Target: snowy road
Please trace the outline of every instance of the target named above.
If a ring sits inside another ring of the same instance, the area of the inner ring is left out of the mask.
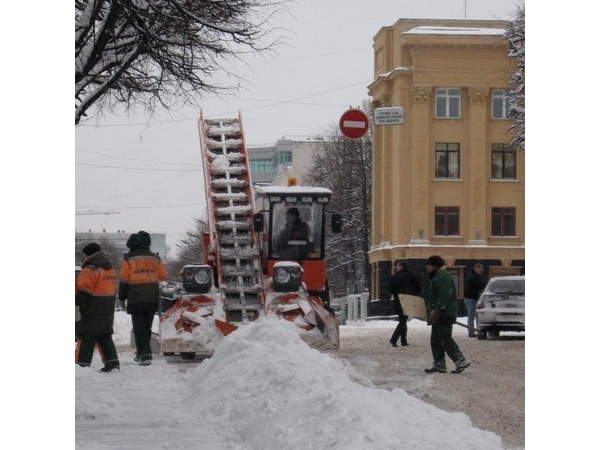
[[[502,333],[498,339],[479,340],[467,337],[467,330],[459,326],[454,327],[453,336],[464,354],[472,361],[472,365],[462,374],[442,374],[428,375],[423,373],[424,368],[431,367],[432,362],[429,344],[430,329],[421,321],[414,319],[408,322],[408,347],[392,348],[388,343],[396,322],[380,323],[380,327],[341,326],[341,349],[329,352],[350,362],[355,370],[378,387],[390,390],[397,387],[404,389],[407,393],[447,411],[458,411],[466,413],[478,428],[492,431],[501,436],[507,448],[525,448],[525,333]],[[448,360],[448,369],[454,365]],[[463,323],[467,318],[459,318]]]
[[[392,448],[431,450],[450,448],[465,450],[519,450],[524,447],[524,389],[523,340],[478,341],[457,335],[457,340],[474,363],[464,374],[425,374],[422,369],[430,365],[427,326],[409,322],[409,347],[392,348],[387,344],[395,322],[381,322],[341,327],[342,349],[324,353],[311,348],[301,341],[293,325],[284,321],[266,322],[249,325],[224,339],[211,359],[189,362],[173,357],[156,356],[151,366],[139,366],[132,362],[134,352],[129,345],[130,318],[120,311],[115,318],[115,338],[122,369],[108,374],[99,372],[101,363],[96,353],[91,368],[75,367],[75,442],[77,450],[109,450],[193,448],[205,450],[305,450],[326,448],[334,450],[388,450]]]

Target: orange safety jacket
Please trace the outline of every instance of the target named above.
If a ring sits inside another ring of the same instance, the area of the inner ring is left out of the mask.
[[[80,307],[81,319],[76,325],[76,334],[113,334],[114,311],[116,290],[115,285],[116,281],[115,272],[112,268],[104,252],[98,252],[88,257],[83,263],[81,271],[76,280],[76,290],[75,303]]]
[[[126,254],[122,263],[119,278],[119,299],[123,301],[127,299],[129,311],[129,305],[139,303],[152,303],[158,305],[160,297],[160,291],[159,282],[166,280],[167,276],[165,267],[159,256],[149,250],[135,250]]]

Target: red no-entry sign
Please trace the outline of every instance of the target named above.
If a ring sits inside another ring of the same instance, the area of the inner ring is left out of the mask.
[[[368,132],[369,120],[366,114],[362,111],[358,109],[350,109],[343,113],[340,119],[339,126],[343,135],[351,139],[360,139]]]

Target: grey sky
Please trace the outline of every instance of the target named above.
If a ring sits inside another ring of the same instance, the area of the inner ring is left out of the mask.
[[[208,95],[201,105],[206,117],[234,117],[241,112],[247,144],[270,143],[284,136],[317,134],[337,123],[342,113],[351,106],[358,106],[367,96],[367,87],[373,76],[373,37],[381,27],[391,25],[400,18],[465,18],[472,19],[511,19],[518,4],[516,0],[340,0],[302,0],[289,5],[290,15],[272,23],[282,28],[288,44],[279,48],[275,58],[249,57],[246,65],[237,63],[235,69],[245,80],[236,96],[221,99]],[[176,243],[193,227],[194,218],[204,216],[205,205],[197,123],[200,110],[189,108],[147,119],[143,114],[119,117],[107,115],[99,122],[92,119],[75,129],[75,210],[80,213],[84,211],[118,211],[118,214],[76,214],[75,231],[135,232],[140,229],[167,233],[167,243],[174,256]],[[220,82],[227,84],[233,82],[224,78]]]

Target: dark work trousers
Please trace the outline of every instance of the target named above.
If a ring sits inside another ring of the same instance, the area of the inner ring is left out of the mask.
[[[141,361],[152,360],[152,353],[150,344],[152,332],[152,326],[155,314],[155,310],[151,310],[149,311],[136,311],[131,313],[132,323],[136,347],[136,352],[137,356]]]
[[[407,324],[408,316],[399,313],[399,319],[398,317],[399,322],[392,335],[390,342],[396,345],[400,337],[401,344],[407,344]]]
[[[93,356],[95,346],[97,345],[102,361],[105,365],[112,362],[119,362],[115,346],[111,334],[94,335],[92,334],[83,334],[78,337],[76,348],[76,363],[82,366],[90,366]]]
[[[432,324],[430,343],[433,359],[434,360],[433,367],[442,370],[446,370],[445,354],[447,354],[454,363],[455,363],[465,358],[464,357],[452,336],[453,324],[442,324],[438,323],[433,325]]]
[[[471,299],[465,298],[464,300],[468,315],[467,325],[472,328],[475,328],[476,308],[478,301],[477,299]],[[467,334],[474,337],[477,334],[473,330],[469,329]]]

